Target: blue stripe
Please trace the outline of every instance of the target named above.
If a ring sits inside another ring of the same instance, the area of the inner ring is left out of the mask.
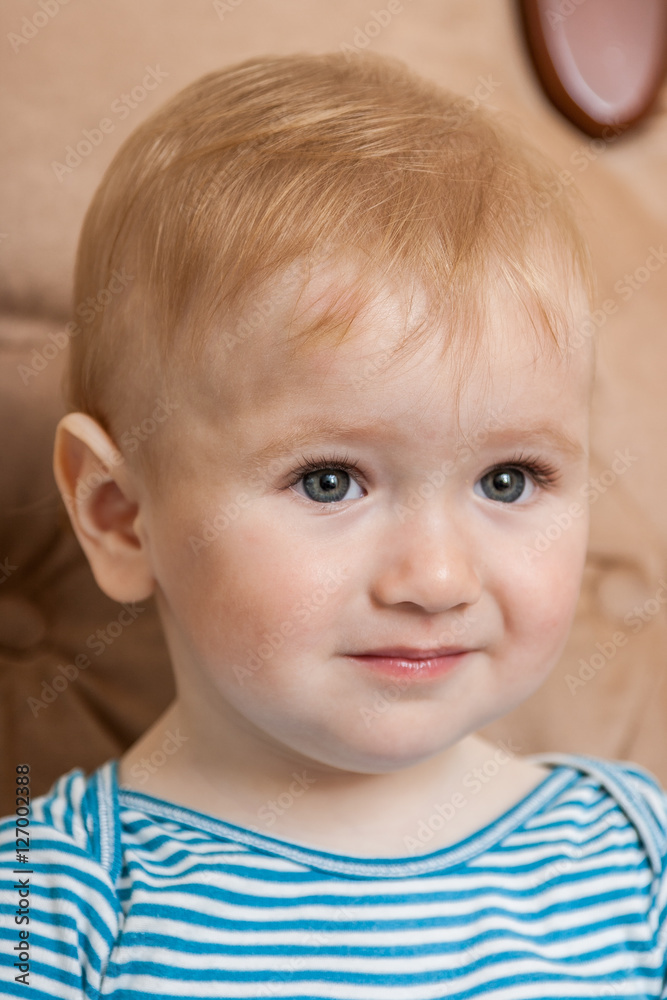
[[[0,822],[0,914],[0,994],[31,998],[137,1000],[145,996],[252,998],[277,995],[296,1000],[337,997],[353,1000],[427,1000],[507,996],[526,985],[533,997],[664,996],[667,961],[667,795],[647,771],[633,764],[572,755],[538,755],[531,759],[553,766],[546,780],[499,820],[454,846],[416,857],[358,859],[312,850],[133,792],[118,791],[116,762],[109,762],[88,778],[77,770],[59,780],[49,794],[33,802],[31,850],[31,980],[43,975],[51,985],[46,992],[15,983],[11,954],[19,934],[13,922],[15,853],[13,817]],[[466,977],[480,977],[469,988]]]

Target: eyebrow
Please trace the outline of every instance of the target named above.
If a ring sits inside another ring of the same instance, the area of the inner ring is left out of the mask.
[[[298,425],[298,433],[291,434],[287,432],[271,441],[263,447],[249,453],[246,457],[250,462],[260,462],[274,458],[281,459],[294,455],[295,451],[314,444],[319,438],[344,439],[353,444],[357,441],[366,441],[374,439],[395,440],[397,435],[380,422],[361,425],[323,419]],[[462,438],[462,442],[474,451],[491,445],[502,446],[505,438],[509,447],[521,442],[526,446],[546,445],[574,459],[582,459],[587,453],[582,443],[572,438],[559,428],[549,423],[532,425],[503,426],[490,428],[484,439],[478,442],[480,434],[486,432],[483,425],[470,433],[469,438]]]
[[[496,429],[491,429],[484,443],[495,440],[501,445],[504,438],[509,439],[513,442],[519,439],[524,439],[528,443],[533,442],[537,445],[542,444],[552,447],[564,454],[576,459],[586,456],[586,450],[581,442],[572,438],[558,427],[548,423],[532,425],[502,426]],[[471,436],[473,443],[476,435],[474,431]]]
[[[273,440],[263,447],[249,453],[248,458],[253,461],[261,461],[271,458],[281,458],[288,457],[300,448],[313,444],[319,438],[345,438],[352,442],[356,439],[363,440],[381,437],[388,438],[390,434],[382,434],[383,424],[376,422],[364,425],[356,424],[347,424],[340,421],[321,420],[299,424],[299,434],[286,433]]]

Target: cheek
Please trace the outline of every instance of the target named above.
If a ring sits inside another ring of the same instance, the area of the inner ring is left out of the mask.
[[[163,586],[174,613],[188,632],[198,635],[197,643],[209,653],[218,652],[222,641],[238,656],[268,640],[283,647],[288,645],[306,647],[316,643],[318,636],[334,619],[342,598],[347,573],[343,565],[332,560],[330,549],[319,551],[311,540],[248,516],[239,517],[216,533],[198,531],[205,542],[194,551],[187,539],[196,533],[188,527],[179,548],[173,547],[169,565],[164,567],[165,582]]]
[[[516,602],[515,624],[526,633],[531,633],[537,642],[546,645],[561,643],[569,631],[578,599],[586,553],[587,528],[584,522],[572,526],[557,537],[553,531],[553,539],[544,538],[543,544],[538,548],[532,545],[529,551],[524,550],[525,565]]]

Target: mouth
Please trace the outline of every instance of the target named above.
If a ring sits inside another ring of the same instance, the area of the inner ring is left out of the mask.
[[[423,650],[405,647],[390,647],[358,653],[348,654],[348,657],[379,673],[394,677],[399,677],[409,681],[420,681],[438,678],[450,672],[466,658],[473,650],[456,647]]]

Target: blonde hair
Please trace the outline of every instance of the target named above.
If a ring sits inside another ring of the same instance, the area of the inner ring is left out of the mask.
[[[402,61],[369,53],[350,58],[341,53],[255,57],[204,76],[180,92],[135,130],[110,164],[86,215],[78,247],[74,296],[78,333],[73,339],[66,388],[68,406],[91,414],[119,443],[124,419],[140,414],[157,393],[169,391],[170,373],[201,360],[203,346],[240,317],[264,282],[300,261],[318,261],[327,255],[355,261],[357,296],[335,298],[302,334],[305,340],[348,328],[358,311],[391,278],[426,290],[432,307],[424,329],[446,310],[450,339],[462,348],[462,371],[470,362],[478,344],[485,290],[492,275],[501,277],[530,311],[536,309],[544,327],[558,343],[568,323],[562,276],[590,287],[588,258],[567,194],[552,195],[555,177],[549,164],[472,101],[452,94],[415,74]],[[152,448],[141,448],[139,458],[146,471],[156,471]],[[121,291],[108,292],[121,268],[127,278]],[[99,300],[104,290],[104,309],[84,309],[82,303]]]

